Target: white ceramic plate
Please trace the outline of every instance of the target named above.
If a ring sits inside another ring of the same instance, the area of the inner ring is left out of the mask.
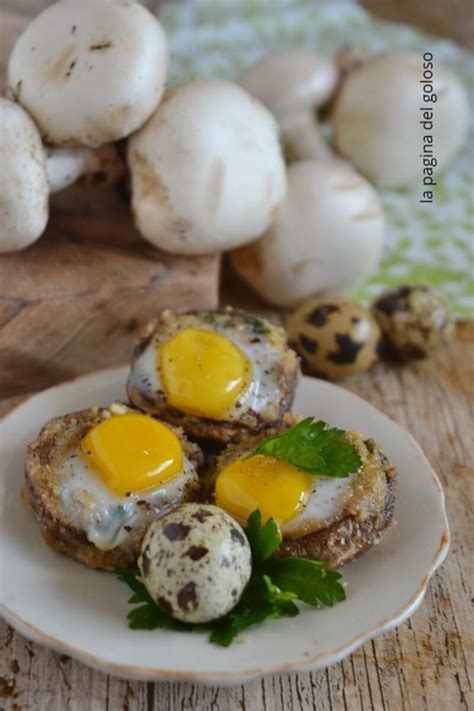
[[[127,369],[122,367],[94,373],[42,392],[22,404],[1,422],[0,439],[0,609],[7,621],[27,637],[71,655],[92,666],[120,676],[150,680],[182,680],[223,685],[239,683],[265,674],[320,668],[336,662],[369,639],[403,622],[420,604],[431,576],[447,554],[449,538],[442,488],[429,463],[411,436],[364,400],[335,385],[313,379],[303,379],[296,396],[295,412],[322,418],[332,424],[361,431],[378,441],[398,470],[399,486],[396,510],[397,526],[388,533],[379,546],[344,569],[348,599],[334,608],[315,610],[305,606],[297,618],[270,621],[255,629],[226,650],[208,643],[206,636],[164,631],[130,631],[126,624],[128,590],[111,574],[93,571],[46,548],[33,518],[19,500],[25,448],[48,418],[93,405],[104,405],[123,397]]]

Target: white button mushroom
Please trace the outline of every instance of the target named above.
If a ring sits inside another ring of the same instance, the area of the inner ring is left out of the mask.
[[[152,524],[145,535],[138,564],[144,583],[153,599],[170,615],[185,622],[206,622],[223,616],[236,605],[251,575],[251,552],[249,543],[242,528],[224,510],[212,505],[190,503],[179,506]]]
[[[423,83],[424,77],[423,57],[410,52],[394,52],[377,56],[349,72],[342,84],[335,103],[333,118],[334,145],[340,153],[348,159],[365,175],[377,184],[385,186],[399,186],[423,178],[423,155],[430,159],[432,155],[437,162],[436,170],[442,169],[459,149],[466,135],[469,111],[466,93],[461,83],[455,75],[437,63],[427,71],[431,90]],[[420,107],[433,111],[431,126],[422,124],[424,117]],[[430,149],[429,156],[424,148],[427,144]],[[432,136],[426,143],[425,135]]]
[[[267,109],[237,85],[223,81],[196,80],[170,90],[148,123],[129,139],[128,156],[132,186],[132,205],[138,229],[145,238],[162,249],[179,254],[205,254],[244,244],[258,237],[271,223],[286,191],[286,171],[280,148],[276,121]]]
[[[267,106],[276,117],[279,123],[283,142],[288,157],[294,160],[305,159],[327,158],[331,156],[331,152],[323,137],[315,116],[315,110],[327,102],[336,87],[338,76],[336,64],[309,49],[290,49],[269,55],[243,72],[238,81],[241,86]]]
[[[384,216],[381,203],[373,187],[347,164],[340,162],[300,161],[289,166],[288,174],[289,186],[287,196],[273,224],[261,239],[250,245],[234,251],[231,256],[233,265],[239,275],[269,302],[279,306],[292,306],[315,294],[335,294],[347,292],[375,270],[382,252],[384,233]]]
[[[47,223],[49,190],[46,168],[46,159],[40,135],[32,120],[21,107],[5,98],[0,99],[0,253],[22,249],[36,240],[43,232]]]
[[[18,39],[11,54],[8,70],[8,84],[15,98],[25,107],[36,122],[45,141],[50,144],[96,146],[123,138],[141,126],[155,109],[162,95],[166,78],[168,59],[167,41],[161,26],[149,11],[138,3],[125,0],[64,0],[50,6],[34,19]]]

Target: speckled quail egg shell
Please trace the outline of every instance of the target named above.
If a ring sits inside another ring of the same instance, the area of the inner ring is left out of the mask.
[[[288,318],[286,326],[290,342],[302,359],[303,371],[311,375],[331,379],[343,378],[366,370],[377,360],[380,340],[380,329],[370,311],[362,305],[345,300],[326,300],[315,299],[307,302],[293,312]]]
[[[138,563],[144,583],[153,599],[170,615],[185,622],[205,622],[223,616],[236,605],[251,575],[251,550],[247,539],[242,529],[227,513],[213,505],[195,504],[183,504],[161,518],[150,526],[144,539]]]
[[[198,328],[223,335],[247,357],[252,370],[252,378],[248,386],[241,394],[236,404],[226,413],[226,421],[250,426],[254,425],[256,416],[266,422],[271,422],[279,416],[279,408],[283,397],[281,380],[282,358],[292,362],[294,355],[291,350],[282,346],[281,337],[275,338],[272,333],[258,334],[244,318],[235,319],[225,313],[212,315],[212,322],[207,318],[210,314],[172,314],[169,320],[164,312],[150,342],[134,362],[129,379],[128,390],[130,394],[135,389],[143,396],[144,400],[153,401],[157,393],[165,393],[157,364],[157,354],[161,346],[182,330],[186,328]],[[272,327],[277,332],[281,330],[276,327]]]
[[[390,356],[402,360],[408,360],[426,357],[439,346],[449,343],[454,337],[455,321],[448,304],[443,297],[430,287],[423,285],[403,286],[383,292],[373,304],[372,311],[382,331],[385,341],[385,353]]]

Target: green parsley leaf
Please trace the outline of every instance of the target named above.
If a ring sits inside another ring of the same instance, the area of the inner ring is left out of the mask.
[[[262,622],[266,619],[277,618],[285,616],[292,617],[299,614],[298,608],[293,601],[296,596],[292,593],[283,593],[275,586],[266,575],[253,574],[239,602],[233,610],[224,617],[212,623],[214,628],[210,636],[210,641],[225,647],[229,646],[238,634],[248,628]]]
[[[129,602],[147,602],[151,599],[144,585],[129,569],[122,566],[115,566],[115,571],[119,580],[123,582],[135,593],[129,600]]]
[[[198,624],[184,623],[169,616],[150,596],[143,583],[128,570],[123,568],[116,568],[119,579],[127,584],[134,591],[134,595],[129,599],[129,603],[141,602],[145,603],[129,612],[127,618],[131,629],[155,630],[160,628],[186,632],[211,632],[210,641],[226,648],[240,632],[249,627],[261,623],[266,619],[287,616],[295,616],[300,612],[292,600],[297,596],[291,592],[283,592],[265,575],[258,573],[253,574],[236,606],[225,616],[208,623]]]
[[[258,563],[263,561],[270,557],[280,544],[282,539],[281,533],[279,527],[271,517],[262,527],[261,520],[261,513],[258,508],[249,516],[245,530],[252,552],[253,561]]]
[[[268,560],[263,564],[261,569],[271,579],[272,583],[282,590],[292,593],[301,600],[310,605],[318,607],[322,605],[331,606],[335,603],[346,599],[345,589],[340,582],[342,575],[336,571],[329,570],[325,563],[297,557],[284,558]]]
[[[257,316],[253,315],[247,315],[247,322],[251,328],[253,333],[257,335],[265,335],[270,334],[271,330],[269,326],[265,320]]]
[[[298,468],[305,471],[326,476],[337,477],[345,477],[358,470],[361,465],[361,458],[353,446],[341,440],[346,431],[335,428],[328,428],[324,421],[314,422],[314,417],[308,417],[282,435],[270,437],[259,444],[256,449],[244,457],[244,461],[257,455],[267,455],[285,461]]]
[[[144,603],[141,606],[136,608],[129,613],[127,617],[131,629],[146,629],[151,630],[159,628],[175,629],[179,629],[182,623],[168,615],[152,598],[149,594],[144,584],[128,569],[121,567],[116,567],[116,572],[120,580],[128,585],[134,593],[129,599],[130,604]]]

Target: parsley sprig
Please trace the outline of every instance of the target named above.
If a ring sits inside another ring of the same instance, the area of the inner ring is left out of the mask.
[[[346,431],[335,428],[329,428],[323,420],[315,422],[313,417],[308,417],[283,434],[271,437],[261,442],[253,451],[242,458],[246,460],[257,455],[266,455],[285,461],[298,468],[307,472],[333,477],[345,477],[358,470],[361,465],[361,459],[354,447],[348,443],[341,440]]]
[[[225,616],[205,624],[193,624],[181,622],[171,617],[152,599],[143,583],[130,570],[123,568],[116,569],[119,579],[130,587],[133,592],[128,603],[138,605],[127,616],[130,628],[153,630],[159,628],[191,632],[210,632],[210,642],[227,648],[239,633],[248,628],[271,618],[294,617],[299,614],[299,607],[294,603],[297,599],[315,607],[333,605],[346,597],[340,573],[328,569],[325,563],[297,557],[272,559],[272,555],[281,543],[281,533],[276,523],[271,518],[262,526],[260,510],[256,510],[250,515],[245,531],[251,547],[253,560],[252,575],[237,605]]]

